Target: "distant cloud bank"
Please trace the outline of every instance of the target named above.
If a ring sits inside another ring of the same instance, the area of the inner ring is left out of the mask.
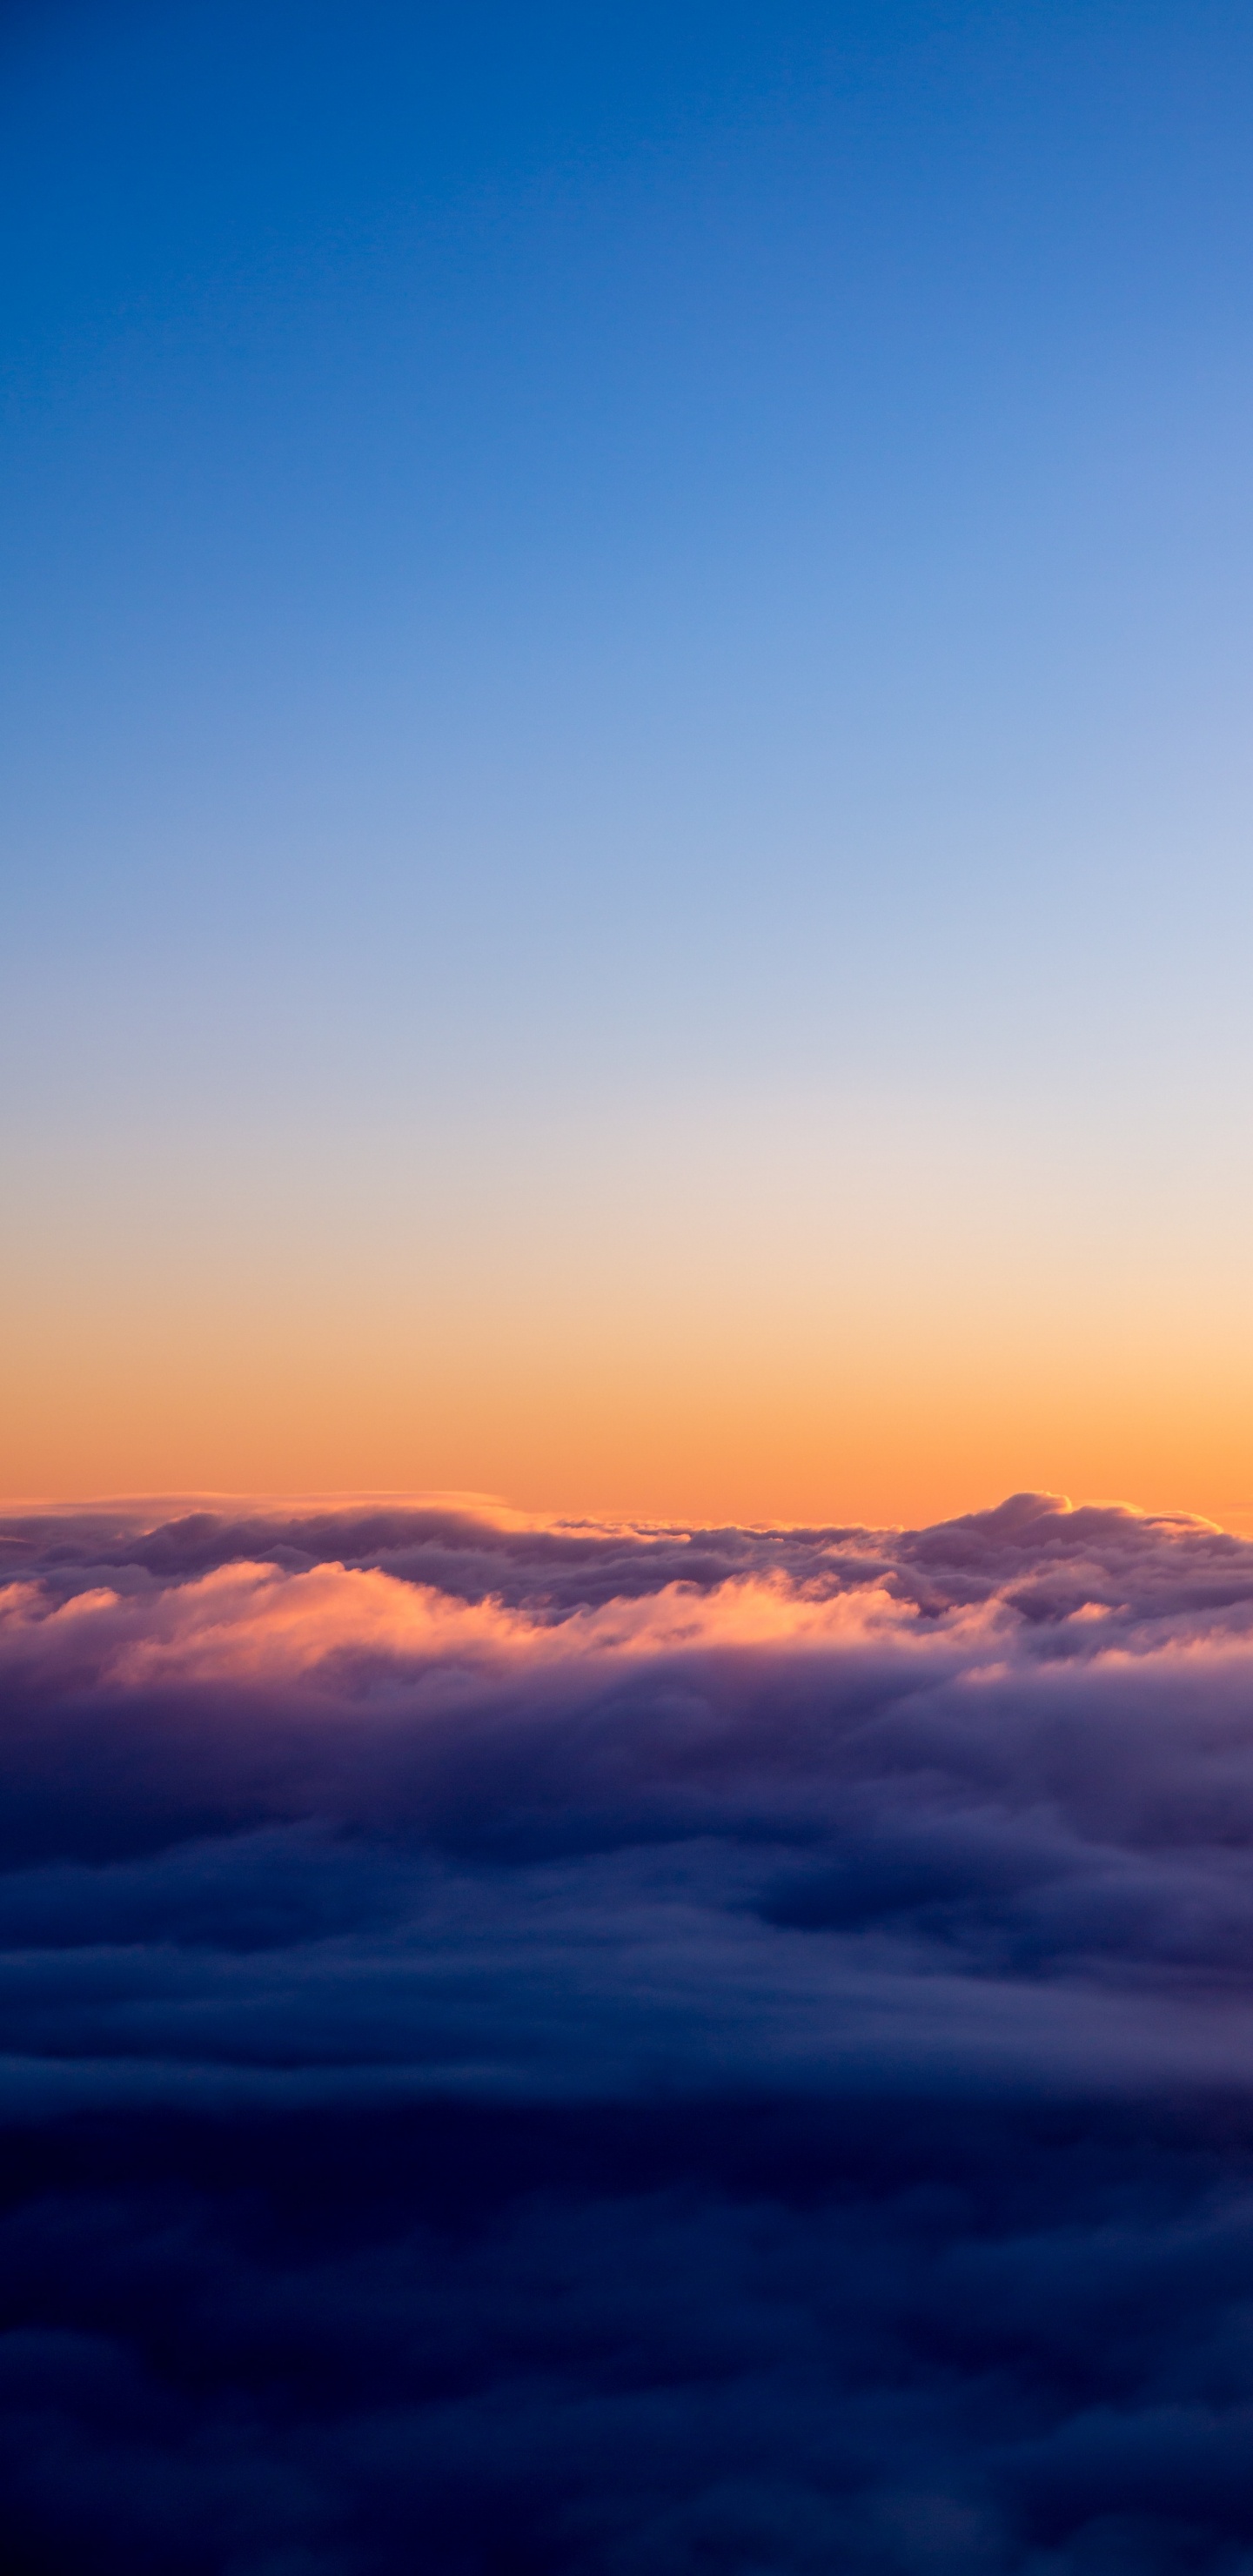
[[[19,2569],[284,2576],[555,2570],[574,2576],[751,2576],[836,2569],[854,2576],[1109,2576],[1134,2569],[1245,2576],[1253,2537],[1253,1546],[1204,1525],[1019,1495],[998,1510],[922,1532],[637,1529],[530,1522],[446,1506],[35,1515],[0,1525],[0,1945],[5,1953],[4,2489]]]

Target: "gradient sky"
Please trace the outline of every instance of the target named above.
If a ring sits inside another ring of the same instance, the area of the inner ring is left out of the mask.
[[[473,1487],[537,1509],[918,1520],[1040,1485],[1253,1524],[1249,989],[1253,511],[1253,20],[1236,5],[756,6],[59,6],[6,9],[0,34],[5,851],[0,1010],[2,1488],[10,1493]]]

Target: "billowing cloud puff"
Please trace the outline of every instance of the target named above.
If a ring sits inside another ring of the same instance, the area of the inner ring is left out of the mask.
[[[4,1947],[9,2401],[0,2462],[22,2567],[386,2576],[393,2570],[760,2571],[1243,2571],[1253,2566],[1253,2310],[1253,1548],[1206,1525],[1028,1497],[930,1532],[634,1529],[545,1524],[449,1506],[30,1517],[0,1530],[4,1793],[0,1814],[0,1946]]]

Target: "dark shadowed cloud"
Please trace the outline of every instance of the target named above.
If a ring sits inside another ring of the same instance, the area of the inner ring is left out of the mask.
[[[923,1533],[546,1526],[451,1506],[34,1515],[3,1528],[0,1935],[5,1967],[7,2492],[24,2568],[391,2576],[391,2570],[804,2571],[1070,2576],[1145,2568],[1240,2576],[1253,2564],[1253,1992],[1253,1548],[1205,1525],[1028,1497]]]

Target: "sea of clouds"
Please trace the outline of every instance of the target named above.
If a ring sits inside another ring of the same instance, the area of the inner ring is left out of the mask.
[[[924,1532],[555,1526],[455,1505],[35,1514],[0,1524],[0,1947],[5,1955],[0,2484],[14,2576],[498,2576],[966,2576],[1253,2576],[1253,1547],[1206,1525],[1028,1497]]]

